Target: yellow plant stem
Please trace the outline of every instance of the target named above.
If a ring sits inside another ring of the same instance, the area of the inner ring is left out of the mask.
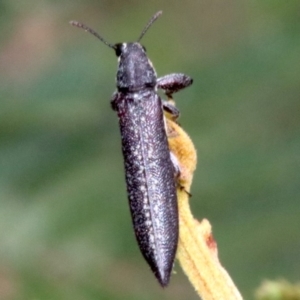
[[[177,123],[177,122],[166,114],[169,146],[171,151],[176,157],[179,163],[181,171],[178,180],[178,187],[177,192],[178,196],[179,218],[179,241],[177,253],[177,257],[184,271],[197,292],[204,300],[233,300],[242,299],[241,295],[235,286],[232,280],[226,271],[221,265],[218,258],[217,249],[217,245],[213,238],[211,228],[209,221],[205,219],[199,222],[192,216],[189,204],[190,193],[190,188],[197,161],[196,150],[191,140],[187,134]]]

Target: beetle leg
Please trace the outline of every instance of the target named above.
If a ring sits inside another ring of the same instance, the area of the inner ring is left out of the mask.
[[[170,99],[166,101],[163,101],[163,108],[165,115],[166,113],[167,118],[171,119],[171,120],[175,121],[179,118],[180,114],[180,111],[176,107],[174,102],[173,99]]]
[[[173,165],[174,170],[174,174],[177,184],[178,188],[181,190],[185,191],[188,195],[190,197],[192,196],[180,183],[181,169],[180,164],[176,156],[170,151],[170,155],[171,161]]]
[[[120,93],[117,91],[115,91],[112,96],[111,100],[110,104],[111,102],[111,105],[112,109],[116,111],[118,110],[117,105],[118,101],[120,98]]]
[[[193,83],[193,79],[190,77],[184,74],[180,73],[171,73],[173,74],[166,75],[162,77],[157,79],[157,88],[163,89],[168,97],[168,98],[172,98],[172,94],[186,87],[187,87]]]
[[[171,161],[173,165],[174,170],[174,174],[175,178],[179,178],[181,173],[180,166],[179,162],[176,156],[170,151],[170,155]]]

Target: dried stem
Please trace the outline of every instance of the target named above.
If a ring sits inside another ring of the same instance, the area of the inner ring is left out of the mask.
[[[179,215],[179,226],[180,230],[177,257],[183,269],[196,291],[203,300],[241,300],[242,297],[229,275],[219,262],[217,251],[217,245],[213,237],[209,221],[205,219],[200,222],[195,219],[191,213],[189,204],[190,190],[194,171],[196,167],[197,160],[195,147],[187,134],[176,122],[167,116],[168,139],[170,149],[180,162],[181,172],[179,179],[178,195]]]

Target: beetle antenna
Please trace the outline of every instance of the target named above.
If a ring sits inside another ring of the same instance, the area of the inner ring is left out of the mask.
[[[141,42],[140,41],[145,34],[149,28],[157,19],[162,13],[162,11],[157,11],[159,12],[155,13],[149,21],[148,23],[143,30],[137,41],[137,42]]]
[[[95,31],[84,24],[77,21],[70,21],[70,24],[79,28],[81,28],[85,30],[85,31],[90,33],[96,37],[106,45],[111,48],[114,49],[115,49],[115,46],[109,43]]]

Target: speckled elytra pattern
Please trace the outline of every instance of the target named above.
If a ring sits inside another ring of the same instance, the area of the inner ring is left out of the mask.
[[[161,100],[157,94],[149,90],[142,93],[132,93],[125,96],[121,94],[115,95],[114,105],[118,113],[121,132],[123,154],[124,158],[127,188],[130,207],[135,233],[141,251],[151,268],[162,285],[166,285],[168,283],[176,251],[178,238],[178,217],[176,191],[174,175],[174,169],[170,158],[170,154],[164,125],[162,105]]]

